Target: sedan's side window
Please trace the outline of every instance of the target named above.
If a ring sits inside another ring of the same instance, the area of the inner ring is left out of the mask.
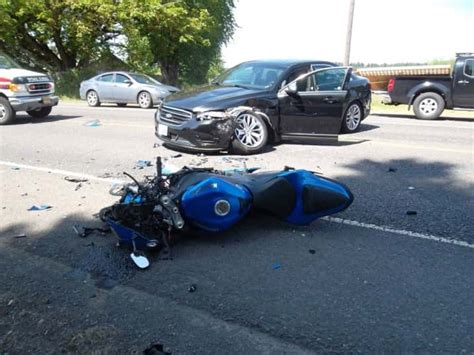
[[[113,74],[107,74],[105,75],[101,75],[103,76],[99,77],[99,81],[110,82],[114,81],[113,80]]]
[[[332,69],[320,71],[310,75],[309,80],[309,91],[332,91],[343,90],[344,80],[346,76],[346,70],[340,68],[338,69]]]
[[[131,80],[128,77],[122,74],[116,74],[115,78],[115,82],[118,83],[123,83],[128,82]]]

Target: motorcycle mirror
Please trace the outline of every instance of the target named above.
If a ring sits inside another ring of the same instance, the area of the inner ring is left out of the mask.
[[[138,268],[143,269],[145,269],[149,267],[150,263],[148,259],[143,255],[139,254],[135,252],[132,252],[130,255],[131,258]]]

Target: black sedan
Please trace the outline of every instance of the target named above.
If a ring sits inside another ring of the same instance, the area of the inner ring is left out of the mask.
[[[240,154],[251,154],[260,152],[266,144],[282,140],[319,142],[337,140],[337,136],[340,132],[349,133],[356,132],[359,128],[362,120],[369,115],[371,99],[370,85],[367,79],[355,75],[350,67],[338,67],[329,62],[315,61],[281,61],[254,61],[241,64],[226,72],[209,86],[190,92],[183,92],[168,97],[160,106],[155,115],[155,135],[168,146],[184,149],[200,151],[216,151],[231,150]]]

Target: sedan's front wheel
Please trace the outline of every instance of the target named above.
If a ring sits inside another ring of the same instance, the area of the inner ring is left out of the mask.
[[[362,120],[362,110],[358,102],[350,104],[345,113],[343,119],[341,131],[345,133],[352,133],[356,132],[359,128]]]
[[[234,152],[245,155],[259,153],[266,144],[268,139],[268,132],[266,124],[262,118],[252,113],[243,113],[236,118],[236,125],[232,147]]]
[[[153,106],[153,102],[150,93],[143,91],[144,92],[140,92],[138,96],[138,103],[141,108],[147,109],[152,107]]]

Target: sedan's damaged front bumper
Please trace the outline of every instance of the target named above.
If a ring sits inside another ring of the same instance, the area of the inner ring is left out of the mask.
[[[167,145],[183,149],[199,151],[220,151],[228,149],[235,129],[235,122],[230,114],[221,113],[220,117],[206,117],[189,112],[184,117],[184,111],[166,107],[157,109],[155,116],[155,135]]]

